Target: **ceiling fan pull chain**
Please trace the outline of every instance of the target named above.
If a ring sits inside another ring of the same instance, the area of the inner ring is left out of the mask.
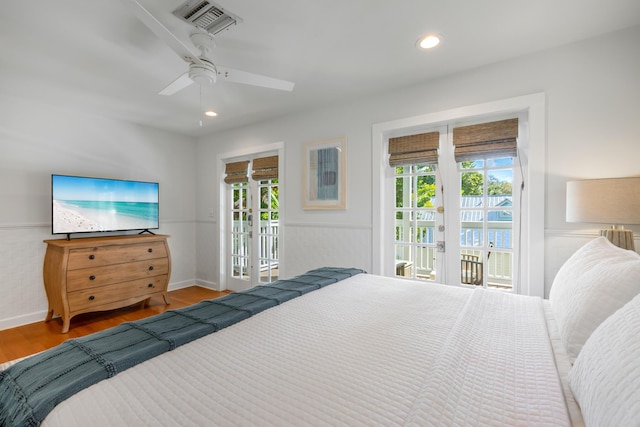
[[[199,122],[200,127],[204,126],[203,125],[202,117],[203,113],[202,94],[202,91],[203,89],[201,84],[199,90],[200,97],[200,101],[199,116],[200,119]]]

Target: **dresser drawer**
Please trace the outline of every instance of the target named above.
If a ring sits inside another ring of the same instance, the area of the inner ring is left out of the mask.
[[[68,293],[68,299],[70,312],[83,312],[88,311],[101,310],[101,306],[105,307],[114,305],[123,306],[117,302],[132,298],[143,297],[157,292],[160,293],[165,291],[166,284],[168,279],[166,275],[162,275],[144,279],[135,280],[97,288],[78,291]]]
[[[69,251],[69,257],[67,266],[68,270],[72,270],[105,265],[124,263],[167,257],[168,255],[164,242],[160,241],[156,242],[140,243],[124,245],[101,246],[73,249]]]
[[[169,258],[160,258],[141,261],[88,268],[67,271],[67,292],[71,292],[86,289],[94,288],[114,283],[168,274],[169,268]]]

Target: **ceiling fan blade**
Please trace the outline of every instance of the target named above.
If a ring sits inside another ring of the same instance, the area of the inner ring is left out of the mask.
[[[295,84],[292,82],[287,81],[256,74],[216,65],[218,76],[228,81],[274,89],[288,91],[292,91]]]
[[[197,53],[193,51],[179,39],[163,24],[158,20],[143,6],[136,0],[130,0],[129,2],[136,17],[146,26],[159,38],[163,41],[186,62],[201,64],[200,60]]]
[[[188,72],[185,72],[176,79],[165,88],[159,92],[159,95],[172,95],[192,84],[193,80],[189,77]]]

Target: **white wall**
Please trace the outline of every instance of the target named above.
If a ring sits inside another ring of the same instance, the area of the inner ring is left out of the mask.
[[[372,197],[371,174],[371,128],[373,124],[544,91],[547,102],[545,256],[544,275],[547,294],[558,268],[571,253],[596,233],[594,226],[566,223],[564,219],[565,182],[570,179],[640,175],[640,51],[640,26],[624,31],[512,60],[349,103],[300,113],[276,120],[201,138],[198,144],[198,178],[197,201],[198,233],[198,275],[216,281],[219,237],[215,221],[207,219],[208,208],[217,207],[219,170],[213,166],[217,155],[237,148],[256,146],[282,141],[285,145],[285,175],[283,189],[286,199],[282,265],[285,275],[297,274],[319,265],[349,265],[371,270]],[[301,151],[304,143],[335,137],[346,136],[348,143],[348,172],[347,210],[334,212],[311,212],[302,210],[301,193]],[[199,252],[206,245],[206,252]]]
[[[48,307],[42,280],[42,265],[46,246],[42,240],[63,237],[51,235],[50,175],[54,173],[152,181],[160,183],[160,233],[172,235],[169,240],[173,264],[171,288],[193,284],[195,280],[195,139],[84,114],[80,104],[77,111],[68,111],[49,105],[41,105],[28,91],[23,98],[2,97],[0,101],[0,329],[44,319]]]

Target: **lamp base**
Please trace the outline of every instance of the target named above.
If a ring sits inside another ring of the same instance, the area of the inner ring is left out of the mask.
[[[617,229],[600,229],[600,235],[605,237],[615,245],[622,248],[635,251],[634,239],[634,235],[632,230]]]

